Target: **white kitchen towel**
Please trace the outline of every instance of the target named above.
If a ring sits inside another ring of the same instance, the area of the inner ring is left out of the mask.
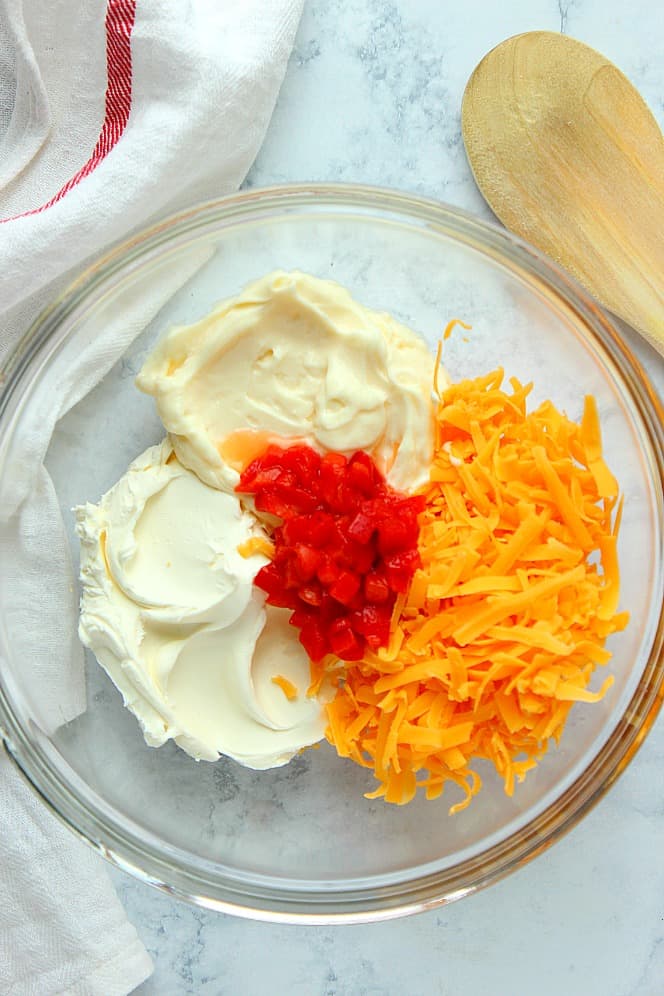
[[[232,192],[241,183],[262,141],[285,70],[302,7],[297,0],[0,0],[0,366],[40,309],[88,259],[149,220],[192,202]],[[106,996],[128,993],[150,973],[151,962],[119,904],[100,859],[63,828],[29,790],[6,757],[0,756],[0,991],[15,996],[64,993]],[[157,287],[152,300],[103,329],[87,353],[74,355],[46,418],[36,418],[0,503],[0,581],[21,641],[22,666],[31,669],[52,706],[40,720],[51,730],[85,708],[81,653],[75,641],[76,607],[69,579],[61,570],[69,555],[58,503],[43,462],[55,421],[95,385],[165,300]],[[34,591],[35,577],[41,582],[40,621],[21,627],[25,592]],[[161,292],[173,293],[189,274],[181,274]]]

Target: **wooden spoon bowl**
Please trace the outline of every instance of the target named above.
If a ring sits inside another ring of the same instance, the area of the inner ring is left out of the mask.
[[[489,52],[472,73],[463,97],[462,128],[467,155],[478,186],[496,215],[507,227],[531,242],[569,270],[599,301],[646,336],[664,354],[664,138],[650,110],[632,84],[611,62],[589,47],[566,36],[549,32],[531,32],[510,38]]]

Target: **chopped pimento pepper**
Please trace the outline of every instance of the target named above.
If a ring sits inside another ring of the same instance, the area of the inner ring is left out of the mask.
[[[359,450],[349,458],[333,451],[322,456],[307,445],[270,446],[242,472],[236,491],[254,496],[255,509],[283,520],[273,531],[274,554],[271,562],[259,571],[254,582],[267,593],[267,604],[292,609],[290,622],[300,630],[299,639],[313,662],[331,653],[343,661],[354,661],[388,643],[392,613],[397,594],[405,592],[420,561],[418,550],[418,516],[424,507],[424,498],[406,496],[391,489],[369,455]]]

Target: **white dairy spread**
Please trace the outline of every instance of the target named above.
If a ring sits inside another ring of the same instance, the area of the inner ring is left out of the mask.
[[[396,489],[410,491],[427,480],[433,449],[432,387],[434,360],[423,339],[388,315],[361,307],[339,284],[298,273],[275,272],[247,286],[239,296],[224,302],[196,324],[171,328],[149,356],[136,381],[140,389],[155,397],[159,413],[180,461],[213,487],[232,492],[239,478],[225,445],[238,431],[298,439],[321,450],[334,450],[348,454],[360,448],[370,453]],[[447,382],[442,371],[438,383]]]
[[[75,509],[81,546],[82,599],[79,632],[122,694],[127,707],[137,716],[148,745],[159,746],[171,737],[195,759],[216,760],[222,753],[258,770],[284,764],[301,748],[322,739],[326,723],[322,704],[305,694],[310,680],[308,659],[284,610],[264,606],[264,594],[251,583],[266,558],[258,554],[243,558],[236,548],[260,529],[252,515],[242,510],[236,497],[208,486],[179,463],[168,439],[138,456],[118,483],[96,505],[88,504]],[[272,679],[276,676],[286,677],[299,691],[292,702]]]
[[[256,769],[285,764],[298,750],[323,738],[326,721],[322,697],[308,698],[309,662],[286,610],[265,606],[265,596],[252,582],[266,558],[258,554],[243,558],[237,547],[263,528],[233,493],[241,468],[274,437],[300,440],[322,451],[368,451],[396,489],[411,491],[427,480],[433,449],[432,383],[435,362],[422,339],[387,315],[362,308],[340,285],[298,273],[276,272],[252,284],[196,324],[172,328],[150,354],[136,383],[154,397],[169,438],[140,455],[100,502],[75,509],[81,546],[81,640],[93,651],[140,722],[147,743],[156,747],[171,738],[196,759],[216,760],[222,754]],[[286,678],[298,691],[291,700],[276,679]],[[449,383],[441,368],[438,385]]]

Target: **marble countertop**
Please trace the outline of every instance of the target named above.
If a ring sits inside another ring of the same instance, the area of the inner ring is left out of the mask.
[[[357,927],[290,927],[248,922],[191,908],[160,894],[116,871],[113,875],[121,898],[156,963],[155,975],[136,991],[142,996],[302,994],[308,996],[459,996],[488,993],[505,996],[537,991],[538,996],[655,996],[664,992],[664,717],[660,717],[646,743],[616,786],[570,834],[534,862],[488,890],[448,907],[409,919]],[[641,90],[661,124],[664,117],[664,66],[660,17],[653,0],[511,0],[498,4],[475,0],[455,4],[428,0],[309,0],[268,135],[246,184],[253,187],[294,180],[329,180],[374,183],[433,196],[486,217],[491,216],[475,187],[465,157],[460,130],[460,101],[469,73],[488,50],[512,34],[535,29],[562,30],[592,45],[614,61]],[[636,350],[664,394],[664,363],[640,342]]]

